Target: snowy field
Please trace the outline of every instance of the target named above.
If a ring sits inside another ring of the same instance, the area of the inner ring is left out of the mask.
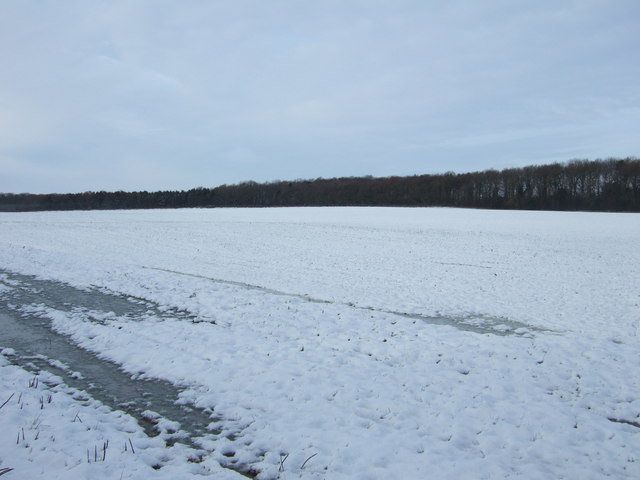
[[[490,211],[430,208],[290,208],[20,213],[0,213],[0,292],[7,300],[20,285],[15,273],[60,282],[88,291],[110,292],[149,302],[182,315],[148,315],[138,318],[81,307],[65,310],[38,301],[9,306],[15,314],[37,314],[79,346],[119,365],[132,375],[164,379],[182,387],[181,401],[212,410],[234,434],[201,437],[199,459],[193,462],[193,449],[179,443],[165,447],[161,437],[149,438],[132,418],[43,373],[41,383],[32,386],[34,375],[13,364],[18,353],[0,340],[0,405],[0,450],[0,468],[14,468],[4,478],[226,478],[244,478],[221,465],[248,464],[260,479],[323,479],[640,478],[640,214]]]

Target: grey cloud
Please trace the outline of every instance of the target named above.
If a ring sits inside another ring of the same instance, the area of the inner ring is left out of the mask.
[[[0,169],[0,191],[80,191],[90,189],[184,188],[242,181],[330,176],[407,174],[510,166],[583,157],[638,154],[640,142],[633,126],[640,124],[639,48],[640,4],[634,1],[487,2],[277,1],[117,1],[109,2],[8,0],[0,4],[0,60],[7,66],[0,77]]]

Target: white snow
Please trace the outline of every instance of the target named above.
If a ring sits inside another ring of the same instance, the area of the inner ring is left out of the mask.
[[[77,309],[70,313],[37,305],[22,307],[51,319],[53,328],[71,336],[77,344],[123,365],[129,372],[164,379],[186,386],[182,399],[215,410],[242,440],[224,445],[219,439],[203,464],[192,465],[167,448],[173,464],[151,473],[127,451],[112,464],[82,463],[85,446],[101,443],[104,436],[57,435],[56,445],[45,450],[48,473],[69,471],[73,478],[121,478],[144,478],[175,474],[174,479],[202,474],[201,468],[215,469],[226,448],[261,471],[260,478],[363,479],[409,478],[640,478],[640,429],[630,423],[640,422],[640,215],[630,214],[371,208],[293,208],[29,213],[0,215],[0,268],[89,288],[100,288],[191,311],[198,321],[149,316],[139,321]],[[37,467],[41,461],[12,440],[3,439],[0,467]],[[25,382],[28,374],[4,363],[0,400],[19,390],[36,398]],[[85,415],[117,437],[124,415],[90,404]],[[0,412],[0,424],[9,432],[20,424],[8,404]],[[54,427],[62,431],[78,425],[61,415]],[[485,334],[455,326],[484,328]],[[58,387],[69,406],[74,400]],[[4,279],[0,295],[12,285]],[[33,422],[34,410],[21,420]],[[137,428],[135,435],[142,443],[144,434]]]
[[[0,356],[0,412],[0,472],[9,469],[4,478],[37,479],[65,478],[82,479],[138,479],[147,478],[168,479],[212,475],[216,478],[238,479],[244,477],[224,469],[211,459],[201,463],[189,463],[190,450],[177,444],[174,451],[168,451],[160,437],[148,438],[132,417],[120,412],[111,410],[90,397],[60,383],[59,378],[45,372],[36,377],[19,368],[9,364],[3,356],[13,353],[4,348]],[[164,466],[159,470],[153,469],[159,464]]]

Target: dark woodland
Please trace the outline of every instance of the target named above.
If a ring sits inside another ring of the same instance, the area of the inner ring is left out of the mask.
[[[444,174],[378,178],[369,177],[282,181],[266,183],[246,182],[235,185],[224,185],[213,188],[195,188],[187,191],[89,192],[70,194],[0,194],[0,211],[179,208],[196,207],[268,207],[301,206],[440,206],[499,209],[614,211],[640,212],[640,159],[634,158],[590,161],[576,160],[563,164],[557,163],[545,165],[457,174],[450,172]]]

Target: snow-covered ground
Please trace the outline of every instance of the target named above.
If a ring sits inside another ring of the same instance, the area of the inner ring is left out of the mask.
[[[7,479],[139,479],[152,478],[172,480],[192,476],[210,475],[223,479],[237,479],[243,477],[222,468],[212,458],[200,463],[188,461],[197,455],[193,450],[178,444],[172,448],[178,451],[168,456],[165,443],[160,437],[148,438],[133,418],[121,412],[111,410],[87,395],[61,384],[59,378],[45,372],[36,376],[8,363],[14,353],[11,349],[2,349],[0,359],[0,422],[2,434],[0,438],[0,475],[4,469],[12,469],[5,473]],[[161,464],[161,469],[153,469]]]
[[[192,465],[168,447],[162,469],[148,471],[142,456],[120,451],[108,468],[82,459],[86,445],[101,445],[106,434],[87,437],[68,416],[80,410],[123,446],[128,435],[141,442],[143,434],[127,417],[92,403],[71,407],[74,398],[62,386],[42,412],[57,412],[60,419],[48,421],[62,432],[43,451],[3,437],[0,466],[15,468],[8,478],[24,465],[47,465],[49,477],[62,476],[68,468],[75,478],[98,478],[92,468],[103,468],[104,478],[158,478],[221,473],[216,463],[225,452],[261,471],[260,478],[361,479],[408,478],[640,478],[640,215],[629,214],[373,208],[290,208],[27,213],[0,215],[0,269],[129,295],[192,312],[197,320],[153,316],[137,319],[78,308],[70,312],[36,304],[18,307],[50,319],[52,327],[85,348],[122,365],[127,371],[164,379],[186,387],[183,398],[239,425],[238,440],[211,439],[211,458]],[[28,388],[27,373],[3,361],[0,403],[15,391],[35,400],[45,393]],[[0,412],[0,425],[6,433],[23,428],[40,412],[16,414],[15,397]],[[15,287],[5,274],[0,296]],[[148,455],[153,457],[157,444],[149,445]]]

